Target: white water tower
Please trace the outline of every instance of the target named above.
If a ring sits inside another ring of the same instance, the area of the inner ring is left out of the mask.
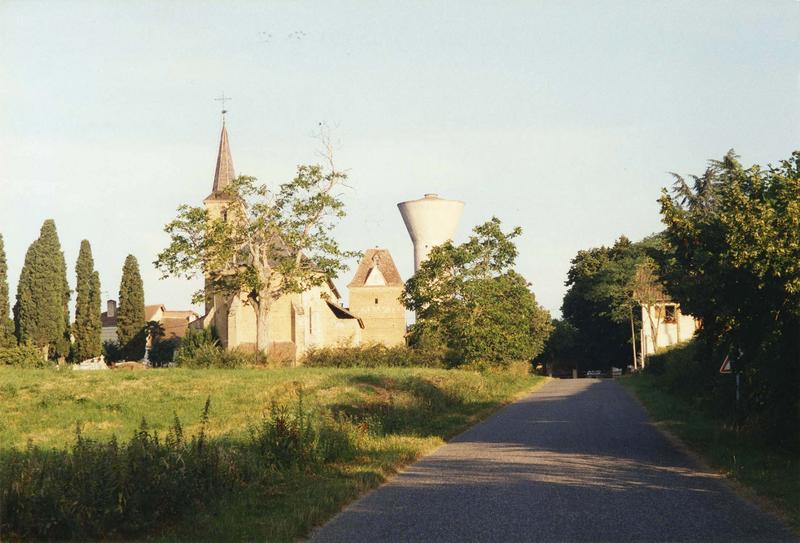
[[[397,204],[414,246],[414,272],[418,270],[421,264],[427,257],[433,247],[444,243],[454,237],[457,226],[463,212],[464,203],[460,201],[442,199],[436,194],[425,194],[424,198],[404,202]]]

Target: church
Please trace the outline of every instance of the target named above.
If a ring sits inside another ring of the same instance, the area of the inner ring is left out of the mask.
[[[366,251],[348,287],[350,307],[343,307],[341,294],[330,278],[322,285],[303,292],[284,295],[273,304],[270,311],[268,336],[271,356],[300,362],[306,351],[313,348],[336,347],[353,347],[377,343],[389,346],[404,345],[406,331],[405,310],[399,299],[404,285],[390,253],[386,249],[374,248]],[[205,314],[191,325],[198,327],[214,327],[224,348],[256,349],[256,317],[254,309],[247,303],[245,295],[227,295],[209,292],[206,298]],[[223,121],[211,194],[203,201],[210,218],[223,217],[230,200],[224,191],[235,178],[233,163],[226,126]]]

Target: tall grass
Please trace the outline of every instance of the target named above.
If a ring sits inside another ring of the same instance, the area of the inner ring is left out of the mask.
[[[538,380],[527,375],[414,368],[344,369],[301,368],[272,370],[153,370],[138,372],[61,372],[53,370],[0,370],[0,407],[7,416],[0,423],[2,442],[23,444],[21,448],[0,450],[0,531],[6,539],[89,539],[163,537],[173,540],[295,540],[362,491],[375,486],[389,474],[529,388]],[[65,433],[63,427],[76,419],[85,420],[79,432]],[[105,424],[112,422],[120,438],[113,437]],[[26,439],[35,439],[38,444],[24,445]],[[211,407],[202,402],[210,394]],[[146,424],[137,415],[147,414]]]

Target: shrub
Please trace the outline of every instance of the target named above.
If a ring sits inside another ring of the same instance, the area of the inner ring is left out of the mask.
[[[174,337],[169,339],[161,339],[154,341],[152,346],[150,349],[148,359],[155,366],[162,366],[173,361],[175,354],[175,352],[180,344],[180,340]]]
[[[444,366],[442,358],[434,352],[422,349],[413,349],[402,346],[389,347],[379,344],[372,344],[358,347],[329,347],[309,350],[303,360],[303,365],[311,367],[363,367],[367,368],[376,367],[434,367],[439,368]]]
[[[179,346],[174,355],[174,360],[178,366],[192,367],[192,361],[201,349],[205,350],[204,356],[208,356],[211,348],[219,348],[219,341],[213,328],[205,328],[201,329],[189,328],[186,334],[182,339]]]
[[[119,361],[124,360],[124,355],[123,351],[120,346],[116,341],[111,340],[103,341],[103,354],[107,362],[110,363]]]
[[[26,345],[21,345],[5,348],[0,348],[0,365],[7,365],[22,368],[41,368],[50,367],[52,363],[44,359],[42,349],[34,346]]]

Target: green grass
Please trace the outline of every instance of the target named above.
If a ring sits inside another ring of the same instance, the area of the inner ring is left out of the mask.
[[[536,385],[542,378],[516,373],[492,373],[416,368],[335,369],[326,368],[215,370],[165,370],[86,372],[0,368],[0,444],[22,448],[30,441],[38,447],[69,447],[75,440],[75,424],[80,424],[84,438],[127,440],[145,417],[149,428],[166,433],[177,414],[187,435],[198,432],[205,398],[212,398],[208,436],[235,446],[248,438],[248,426],[257,421],[273,402],[291,404],[302,385],[306,405],[311,411],[339,413],[369,429],[361,434],[356,456],[315,470],[275,471],[262,484],[252,485],[220,501],[209,499],[210,504],[147,535],[164,541],[191,540],[295,540],[340,510],[342,506],[364,491],[379,484],[399,468],[435,448],[451,437]]]
[[[659,387],[657,378],[649,375],[636,375],[619,381],[640,400],[658,426],[676,436],[713,468],[741,484],[747,493],[784,518],[796,532],[800,535],[800,459],[796,453],[776,449],[760,442],[755,438],[743,432],[738,432],[728,424],[705,411],[700,402],[691,402],[671,394]]]

